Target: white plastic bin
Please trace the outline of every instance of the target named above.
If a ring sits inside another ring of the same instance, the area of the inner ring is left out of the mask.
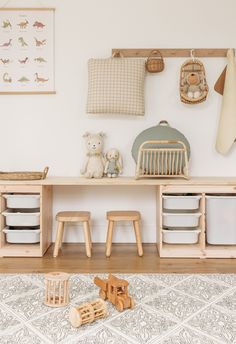
[[[40,212],[21,212],[10,210],[8,210],[2,213],[6,218],[6,225],[9,226],[26,226],[24,227],[33,226],[38,226],[40,223]]]
[[[173,244],[197,244],[200,231],[199,229],[197,230],[162,230],[163,240],[164,243]]]
[[[35,208],[39,208],[40,206],[40,195],[38,194],[4,194],[3,196],[6,200],[6,204],[7,208],[19,208],[23,209],[26,208],[30,209]]]
[[[195,210],[199,209],[199,202],[201,198],[201,196],[199,195],[163,195],[163,207],[164,209],[173,210]]]
[[[236,196],[206,195],[206,218],[207,228],[206,232],[207,236],[207,243],[215,245],[236,245]]]
[[[199,225],[199,219],[201,215],[201,213],[163,213],[163,226],[166,227],[198,227]]]
[[[33,229],[26,230],[28,229],[10,229],[6,228],[2,230],[6,235],[6,241],[9,243],[20,243],[24,244],[31,243],[39,243],[40,241],[40,229],[32,230]]]

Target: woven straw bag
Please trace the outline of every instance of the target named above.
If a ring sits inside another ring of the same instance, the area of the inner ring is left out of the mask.
[[[161,52],[158,50],[152,50],[146,62],[146,70],[150,73],[158,73],[164,70],[164,61]]]
[[[208,93],[209,89],[207,84],[206,77],[205,69],[203,63],[199,60],[195,58],[193,58],[184,62],[181,67],[180,74],[180,83],[179,87],[180,93],[180,98],[183,103],[190,104],[197,104],[202,102],[206,100]],[[193,91],[189,89],[189,85],[187,81],[191,79],[192,77],[195,78],[195,77],[199,78],[199,83],[198,85],[200,89],[199,94],[195,91],[197,95],[193,95]]]

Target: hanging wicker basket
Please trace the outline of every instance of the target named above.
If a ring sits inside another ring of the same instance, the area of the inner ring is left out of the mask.
[[[43,172],[1,172],[0,170],[0,180],[41,180],[46,178],[49,168],[50,167],[46,167]]]
[[[180,95],[181,101],[187,104],[195,104],[200,103],[206,100],[208,93],[209,88],[208,87],[206,79],[205,70],[203,63],[199,60],[194,58],[195,59],[190,59],[185,62],[181,67],[180,74]]]
[[[158,73],[164,70],[164,61],[161,52],[158,50],[152,50],[146,62],[146,70],[150,73]]]

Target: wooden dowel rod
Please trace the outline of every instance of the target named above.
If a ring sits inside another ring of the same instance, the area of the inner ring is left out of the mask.
[[[0,7],[0,11],[55,11],[56,9],[57,8],[45,7],[32,7],[34,8],[30,7],[9,7],[11,8],[6,7],[2,7],[1,9]]]
[[[159,50],[161,53],[163,57],[191,57],[191,52],[192,48],[186,49],[175,48],[169,49],[150,48],[148,49],[118,49],[114,48],[113,50],[112,48],[112,55],[120,52],[121,56],[128,57],[148,57],[153,50]],[[197,48],[192,50],[194,50],[194,57],[226,57],[227,52],[229,48],[214,48],[210,49],[206,48]]]

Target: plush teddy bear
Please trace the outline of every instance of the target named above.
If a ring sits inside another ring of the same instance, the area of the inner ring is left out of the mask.
[[[113,178],[118,176],[122,171],[123,166],[122,162],[122,158],[118,150],[114,148],[111,148],[106,154],[106,161],[104,173],[108,176],[107,177]]]
[[[104,173],[104,170],[105,160],[103,156],[103,139],[105,135],[105,134],[101,132],[97,134],[92,134],[88,132],[87,132],[82,136],[85,138],[87,151],[87,158],[85,162],[84,166],[81,170],[81,174],[85,176],[87,178],[102,178]]]
[[[200,97],[205,89],[205,88],[201,83],[201,79],[199,74],[195,72],[191,72],[186,75],[185,82],[183,89],[187,96],[192,99],[196,99]]]

